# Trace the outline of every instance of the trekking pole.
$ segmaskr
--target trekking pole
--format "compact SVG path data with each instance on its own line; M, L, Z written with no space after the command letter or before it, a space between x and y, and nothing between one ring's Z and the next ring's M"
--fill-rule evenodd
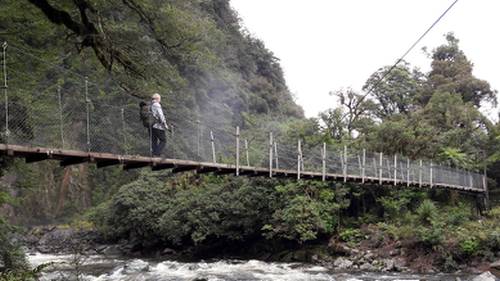
M150 157L153 157L153 147L152 130L152 126L154 125L150 124L148 129L149 145Z

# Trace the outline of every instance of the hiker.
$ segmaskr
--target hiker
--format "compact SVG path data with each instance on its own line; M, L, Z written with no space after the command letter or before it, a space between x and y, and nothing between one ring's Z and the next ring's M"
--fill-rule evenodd
M144 102L140 102L141 112L141 117L144 126L148 129L151 142L151 148L152 156L159 157L166 144L166 133L165 131L169 129L164 115L162 109L160 102L161 102L161 96L156 92L152 97L151 105L149 105Z

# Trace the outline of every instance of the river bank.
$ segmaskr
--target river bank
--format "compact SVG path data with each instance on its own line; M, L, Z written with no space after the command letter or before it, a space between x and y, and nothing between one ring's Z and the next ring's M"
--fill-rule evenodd
M424 252L420 249L410 249L400 241L394 241L375 236L365 238L355 245L341 241L334 237L324 243L303 245L284 249L283 245L273 248L263 244L256 243L242 248L238 251L233 250L238 247L217 248L219 252L213 252L209 249L195 249L191 247L184 249L174 249L167 247L160 247L144 248L132 241L122 240L110 245L97 231L91 229L79 230L64 226L43 226L32 228L19 238L29 252L50 255L55 254L59 255L88 257L99 256L107 258L123 257L141 259L164 260L172 260L186 262L198 262L205 259L242 260L259 260L267 262L294 263L303 263L314 264L325 268L333 272L364 272L422 274L435 274L439 272L446 272L458 275L467 274L478 274L490 270L490 262L484 259L472 259L462 264L457 264L454 270L440 266L436 260L437 254L433 252Z

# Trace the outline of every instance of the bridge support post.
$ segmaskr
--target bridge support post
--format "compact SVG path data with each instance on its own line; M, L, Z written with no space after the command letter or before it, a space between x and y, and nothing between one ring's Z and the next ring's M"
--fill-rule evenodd
M301 141L299 138L298 142L298 146L297 161L297 180L300 180L301 176L301 171L302 153L301 145Z
M419 188L423 187L422 186L422 172L423 164L422 160L419 160Z
M343 156L344 154L343 161L344 165L343 166L343 171L344 183L348 182L347 181L347 160L348 162L347 157L347 146L344 146Z
M483 185L484 197L484 202L485 210L489 210L489 194L487 182L487 170L485 165L483 172L482 181Z
M394 165L393 174L394 172L393 177L394 183L393 183L395 187L397 184L397 154L395 154L394 157Z
M322 181L325 181L326 179L326 144L327 143L323 142L322 155Z
M471 188L475 187L473 185L473 179L471 174L470 171L467 171L469 180L469 187Z
M407 182L407 187L411 186L410 185L410 160L411 159L407 158L407 174L406 178Z
M127 154L128 154L127 140L126 127L125 116L125 112L124 108L121 108L121 117L122 125L123 141L124 153Z
M171 127L170 134L171 132L171 139L172 144L175 143L175 127L173 124L169 127ZM176 158L176 153L175 146L173 145L171 145L172 149L172 158Z
M3 42L2 47L3 51L2 52L3 62L2 66L3 70L3 76L4 80L3 87L4 92L5 112L5 143L8 144L9 134L10 136L9 125L9 115L8 90L7 67L6 63L7 55L6 51L8 46L7 41Z
M210 131L210 137L212 152L212 159L213 163L217 163L216 159L215 146L215 142L214 144L215 139L214 138L213 131Z
M86 127L87 147L87 151L89 152L91 151L91 147L90 128L90 100L88 96L88 77L85 77L85 93L86 113Z
M383 181L382 182L383 172L383 154L381 151L379 154L379 184L382 185Z
M57 91L58 96L59 114L59 121L61 144L61 148L63 149L65 148L64 133L63 114L62 96L61 92L61 88L62 87L58 86Z
M273 134L271 131L269 134L269 177L272 178L273 174L273 170L272 172L273 166Z
M244 142L245 147L246 161L247 166L249 167L250 165L249 154L248 145L248 141L246 138Z
M236 176L239 176L240 162L240 129L238 125L236 128Z
M365 176L366 168L365 170L366 162L366 149L363 149L362 152L362 172L361 170L362 183L365 183Z
M200 146L201 134L201 128L200 123L201 123L199 119L196 120L197 130L197 154L198 160L201 160Z
M430 165L430 177L429 175L430 182L429 180L430 184L430 188L434 187L433 186L433 163L431 160Z
M275 165L276 169L279 169L279 162L278 149L278 145L276 141L274 141L274 149L275 161Z

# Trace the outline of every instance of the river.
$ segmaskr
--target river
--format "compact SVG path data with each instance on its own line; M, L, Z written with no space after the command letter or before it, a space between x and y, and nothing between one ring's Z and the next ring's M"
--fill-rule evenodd
M196 280L219 281L342 281L373 281L377 280L426 281L436 280L445 281L470 280L472 276L443 274L423 275L396 273L387 274L383 273L344 273L334 272L321 266L293 263L275 263L252 260L246 261L230 260L206 262L187 263L165 260L156 260L113 258L101 256L77 257L69 255L52 255L35 253L28 255L29 262L34 266L54 262L53 267L45 272L42 278L43 281L64 280L70 280L76 276L85 281L188 281Z

